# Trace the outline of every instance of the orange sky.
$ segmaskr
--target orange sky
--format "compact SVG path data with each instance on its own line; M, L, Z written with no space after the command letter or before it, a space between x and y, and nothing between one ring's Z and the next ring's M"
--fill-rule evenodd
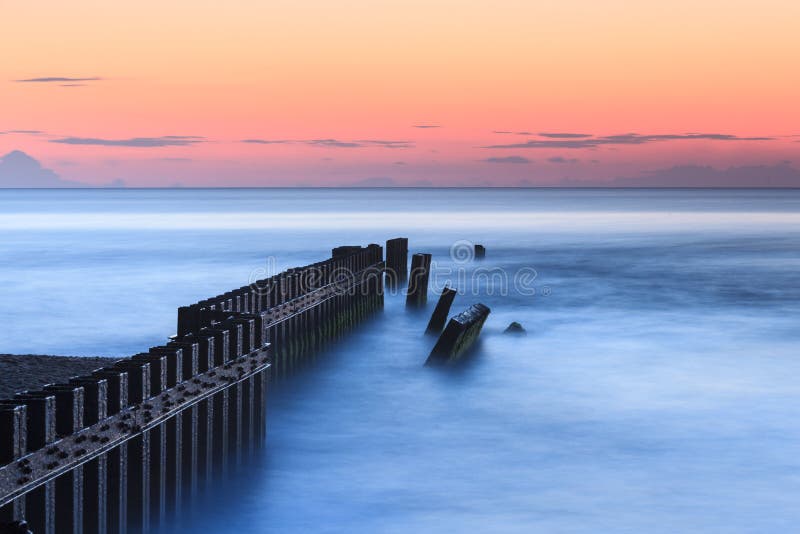
M800 1L674 0L667 2L619 0L361 1L108 1L28 0L4 2L0 12L0 132L0 154L19 148L68 179L98 184L121 178L129 185L236 185L347 184L380 177L402 185L425 180L437 184L554 184L564 179L605 180L678 165L774 165L797 159L800 135L800 31ZM567 132L604 138L600 143L559 144L537 134ZM684 136L688 133L720 134L732 137L618 139L607 137L630 133L646 136ZM52 78L101 78L84 81L21 82L17 80ZM245 138L283 143L241 143ZM530 147L484 148L528 143ZM164 136L197 136L182 141ZM42 134L12 132L33 129ZM498 130L528 134L496 134Z

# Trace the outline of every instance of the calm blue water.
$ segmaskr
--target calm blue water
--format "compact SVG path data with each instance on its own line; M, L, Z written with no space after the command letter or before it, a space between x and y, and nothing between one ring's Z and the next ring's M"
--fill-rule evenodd
M4 326L0 352L126 356L161 342L175 330L175 307L239 286L277 270L322 259L334 245L379 242L408 235L412 251L433 252L439 286L449 280L461 289L455 310L481 300L493 309L481 340L467 366L446 372L421 367L434 341L421 335L436 297L424 313L407 313L399 296L387 296L385 311L321 356L316 367L276 389L271 399L267 453L218 494L220 504L200 507L193 519L171 528L171 532L795 532L800 515L800 191L736 190L115 190L0 191L0 320ZM483 263L460 260L461 241L484 243L489 253ZM514 319L529 329L527 338L507 337L501 331Z

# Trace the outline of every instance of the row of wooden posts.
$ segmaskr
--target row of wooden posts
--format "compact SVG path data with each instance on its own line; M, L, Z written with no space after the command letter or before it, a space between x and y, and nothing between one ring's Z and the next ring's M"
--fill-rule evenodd
M35 534L147 532L161 529L234 466L243 462L264 443L268 382L292 373L309 354L383 306L384 252L379 244L336 250L330 259L283 273L179 310L177 334L168 343L62 384L53 384L0 401L0 532L31 532Z
M396 238L386 242L386 263L381 245L336 247L329 259L288 271L178 309L177 333L169 342L62 384L53 384L0 401L0 534L13 533L55 534L148 532L160 530L228 472L230 465L241 465L263 445L266 431L266 406L269 381L289 376L323 345L383 307L384 283L396 285L408 279L407 306L420 307L426 304L432 255L415 253L408 272L408 238ZM443 332L427 363L437 363L457 358L475 340L490 310L479 304L445 322L456 290L445 288L428 325L428 333Z

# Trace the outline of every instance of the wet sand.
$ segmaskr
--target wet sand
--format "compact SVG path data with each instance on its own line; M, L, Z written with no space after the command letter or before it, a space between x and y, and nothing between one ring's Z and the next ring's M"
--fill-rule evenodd
M108 365L119 358L46 356L42 355L16 355L0 354L0 398L9 398L17 392L28 389L37 389L49 383L65 382L72 377L89 373L98 368Z

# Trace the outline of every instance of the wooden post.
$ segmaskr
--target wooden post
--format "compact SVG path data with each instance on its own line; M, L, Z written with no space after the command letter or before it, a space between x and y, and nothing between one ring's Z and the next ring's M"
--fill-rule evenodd
M407 306L424 306L427 301L427 293L431 262L431 254L413 254L406 302Z
M18 401L26 406L27 419L26 423L27 443L27 451L31 452L45 447L56 440L56 399L52 393L40 392L26 392L14 396L14 402ZM51 480L33 490L25 495L25 517L29 524L32 531L38 534L55 534L55 482ZM52 469L58 466L58 458L53 460Z
M106 476L107 486L106 504L107 532L114 534L127 532L127 494L128 482L127 478L128 468L127 462L128 454L128 443L122 443L106 454ZM93 377L104 378L107 382L106 412L108 416L115 415L128 406L128 371L116 368L103 368L93 372Z
M438 301L435 309L427 326L426 333L439 335L446 322L452 304L457 292L448 286L445 287Z
M126 461L128 486L126 490L127 504L127 517L132 531L144 533L149 532L150 526L151 502L151 432L147 431L134 436L128 443L127 457ZM128 374L128 399L131 404L140 404L150 397L151 387L151 370L149 361L123 360L115 363L115 367L126 370Z
M0 428L4 429L0 436L0 465L8 464L15 461L27 453L27 408L24 404L14 401L2 401L9 404L0 404ZM25 497L19 498L0 509L0 522L24 521L25 517ZM25 476L24 471L28 465L24 465L19 469L23 471L20 476Z
M86 463L84 470L84 530L87 534L92 533L106 533L108 517L107 511L108 483L107 479L108 455L104 454ZM82 386L84 390L84 425L89 426L94 425L107 417L108 397L108 382L106 378L92 377L83 377L70 379L70 384Z
M55 512L57 531L66 533L79 534L83 533L83 507L84 471L83 466L79 466L60 476L55 479ZM84 387L65 384L51 385L44 386L44 391L54 394L56 401L56 432L59 437L67 437L84 428ZM79 454L81 449L67 451L70 455Z
M386 241L386 264L387 284L392 286L405 281L408 275L408 238L394 238Z
M482 304L475 304L463 312L452 318L437 342L427 360L425 365L439 365L453 362L460 358L470 347L478 337L484 323L490 312L489 308Z

